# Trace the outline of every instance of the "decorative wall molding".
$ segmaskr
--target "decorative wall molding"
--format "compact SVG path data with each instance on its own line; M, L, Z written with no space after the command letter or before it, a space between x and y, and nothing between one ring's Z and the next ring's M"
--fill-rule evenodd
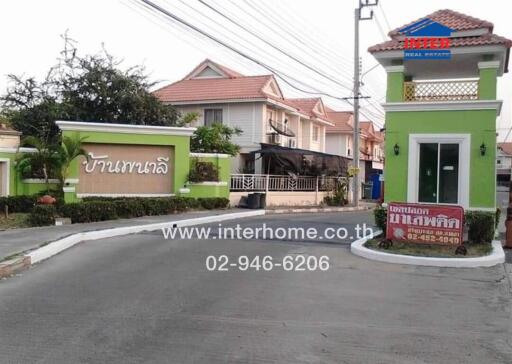
M56 121L56 123L62 131L81 131L98 132L121 133L157 135L189 136L191 136L197 128L185 127L171 127L157 126L139 125L121 124L99 123L80 122L72 121Z
M500 66L500 62L498 61L485 61L481 62L478 62L478 68L481 69L498 69Z
M502 105L502 100L465 100L463 101L447 101L425 102L403 102L383 103L382 106L386 112L397 112L420 111L449 111L472 110L496 110L498 116L500 114Z
M220 182L214 181L206 181L202 182L187 182L187 185L207 186L226 186L229 184L225 181L218 181Z
M388 66L384 67L386 72L388 73L397 72L402 72L402 74L405 70L405 66L403 65L396 65L394 66Z
M79 198L90 197L171 197L176 195L174 194L137 194L115 193L107 194L95 193L77 193L77 197Z
M23 179L22 182L26 184L42 184L46 183L45 180L46 179L38 178L29 178L27 179ZM59 183L59 180L57 179L50 179L49 178L48 183L56 184Z
M199 153L191 152L190 155L190 157L197 158L216 158L223 159L232 157L228 154L214 153Z

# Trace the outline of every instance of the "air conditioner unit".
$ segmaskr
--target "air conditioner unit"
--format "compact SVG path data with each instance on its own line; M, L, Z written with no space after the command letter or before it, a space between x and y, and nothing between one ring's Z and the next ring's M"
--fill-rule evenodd
M288 139L288 147L291 148L296 148L297 142L296 144L296 139Z
M281 142L281 135L276 133L273 133L268 135L268 139L270 144L280 144Z

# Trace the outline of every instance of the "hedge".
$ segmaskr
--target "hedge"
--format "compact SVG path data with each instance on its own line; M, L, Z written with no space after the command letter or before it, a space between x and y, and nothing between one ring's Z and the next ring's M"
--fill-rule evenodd
M8 206L9 213L26 213L31 212L35 205L37 200L38 196L34 195L23 195L19 196L14 196L0 197L0 213L5 212L5 206Z
M229 199L223 198L201 198L197 199L185 197L153 198L116 198L88 197L82 202L66 204L60 208L60 212L63 216L71 219L72 223L81 223L110 220L120 218L131 218L135 217L163 215L186 211L190 209L217 209L226 208L229 204Z
M55 217L57 214L56 206L52 205L35 205L29 215L28 220L31 226L40 226L55 225Z
M477 243L490 242L493 240L495 232L495 222L497 217L497 213L492 212L478 211L469 211L465 213L465 222L468 227L468 240L473 243Z

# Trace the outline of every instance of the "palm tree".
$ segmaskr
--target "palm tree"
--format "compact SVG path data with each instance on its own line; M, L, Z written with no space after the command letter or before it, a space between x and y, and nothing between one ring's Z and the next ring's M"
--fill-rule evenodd
M26 176L34 176L34 174L42 172L46 185L47 193L49 193L49 174L57 169L59 165L59 158L54 144L48 144L38 137L32 136L27 136L23 141L25 145L29 145L34 147L37 151L28 153L18 154L16 161L16 167L17 171Z
M79 138L79 136L71 137L66 136L62 138L62 143L57 149L59 160L59 179L62 188L64 186L66 178L69 176L69 171L71 164L74 160L80 156L84 156L87 160L89 157L87 151L82 148L82 144L86 137Z

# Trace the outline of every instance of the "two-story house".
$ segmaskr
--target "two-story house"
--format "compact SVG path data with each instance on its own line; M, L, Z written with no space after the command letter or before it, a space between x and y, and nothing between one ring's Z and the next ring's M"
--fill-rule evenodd
M269 144L288 148L308 150L318 152L325 152L325 128L334 125L330 122L321 98L293 99L285 98L274 76L270 75L247 76L207 59L200 64L181 80L156 90L154 94L164 102L174 105L180 113L196 112L199 116L193 126L208 125L218 122L241 129L243 133L232 140L241 147L241 152L232 164L232 172L262 172L261 160L254 152Z
M369 180L372 174L381 173L383 168L384 153L383 148L384 138L382 133L376 129L373 123L369 121L362 121L360 124L360 138L359 142L360 160L360 177L361 181L365 181ZM326 152L332 154L338 155L353 159L353 112L348 112L336 111L326 107L328 119L335 125L326 127Z
M498 143L496 165L497 183L498 187L504 187L508 188L510 184L511 179L512 167L512 143L508 142Z

